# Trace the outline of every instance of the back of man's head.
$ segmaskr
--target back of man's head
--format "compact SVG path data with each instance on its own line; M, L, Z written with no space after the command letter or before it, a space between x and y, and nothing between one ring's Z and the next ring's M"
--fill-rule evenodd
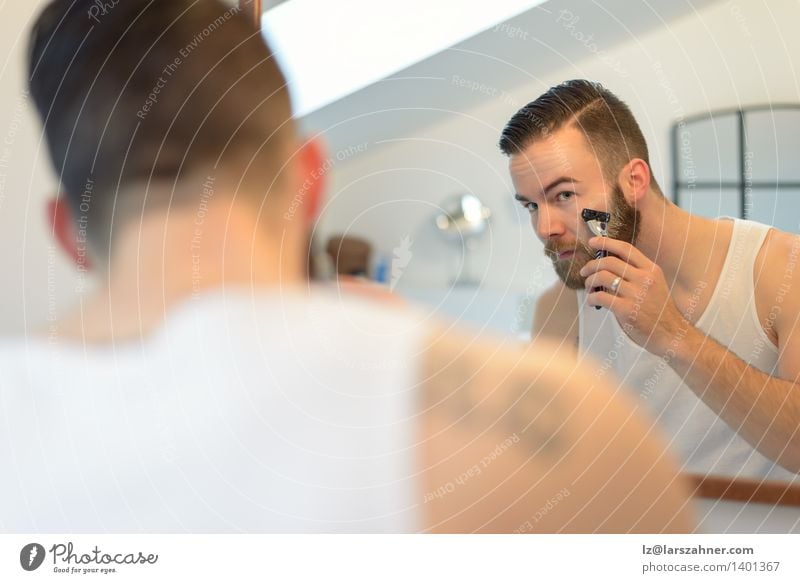
M31 34L29 74L31 93L42 119L50 154L73 213L87 224L89 241L101 249L107 241L112 216L144 201L147 186L153 182L175 183L186 176L213 171L241 178L245 182L259 185L259 195L269 197L280 192L277 181L294 136L289 98L284 79L259 30L241 10L217 0L122 0L104 5L88 0L53 0L43 11ZM163 200L148 200L148 206L183 202L162 195ZM115 200L120 193L142 200Z

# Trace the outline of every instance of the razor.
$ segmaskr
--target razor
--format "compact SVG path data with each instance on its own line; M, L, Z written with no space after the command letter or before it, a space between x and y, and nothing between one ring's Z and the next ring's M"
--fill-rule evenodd
M582 217L589 229L595 236L604 237L609 237L608 226L610 219L610 213L589 209L582 209ZM607 251L601 249L596 251L595 255L595 259L599 259L610 255ZM601 286L593 289L593 291L597 291L602 290ZM594 306L599 310L602 306Z

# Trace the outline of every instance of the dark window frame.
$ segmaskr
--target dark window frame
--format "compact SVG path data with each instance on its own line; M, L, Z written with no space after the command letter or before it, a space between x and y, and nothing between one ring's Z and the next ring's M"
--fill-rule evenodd
M749 211L753 206L747 202L754 188L769 188L778 191L784 189L800 189L800 181L758 181L748 180L746 167L747 139L745 116L750 113L767 111L788 110L800 111L800 103L778 103L774 104L763 104L739 108L725 108L688 116L679 120L673 124L671 132L672 166L672 201L682 208L681 191L700 188L721 189L737 189L739 196L739 218L749 219ZM728 115L736 115L738 127L738 181L721 180L714 181L688 180L681 180L680 171L680 155L679 132L690 124Z

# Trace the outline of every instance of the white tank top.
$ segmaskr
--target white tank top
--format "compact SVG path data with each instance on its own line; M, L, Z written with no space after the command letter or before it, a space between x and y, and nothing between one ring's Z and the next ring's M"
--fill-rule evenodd
M611 373L616 374L626 388L663 428L673 448L684 462L683 471L731 476L785 480L794 479L795 475L759 453L720 418L687 386L665 360L648 352L633 342L623 331L610 311L586 305L586 293L578 289L579 317L579 344L581 353L593 356L597 360L592 365L600 376ZM696 327L728 348L747 363L768 374L774 374L778 358L778 349L767 336L758 319L755 305L753 276L755 259L771 227L750 221L734 219L732 238L721 275L707 307L696 321Z
M415 452L416 387L418 372L411 366L425 336L424 315L319 291L306 294L226 290L190 300L172 312L157 333L142 342L97 347L26 340L0 342L0 528L4 532L213 532L348 533L413 532L419 529Z

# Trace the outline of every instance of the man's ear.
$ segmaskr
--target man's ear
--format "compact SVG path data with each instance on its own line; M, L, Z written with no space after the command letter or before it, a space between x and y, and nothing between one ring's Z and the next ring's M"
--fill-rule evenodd
M78 266L87 270L91 269L86 241L79 241L78 235L72 213L65 196L61 194L49 199L46 205L47 224L54 238L64 253Z
M634 158L628 164L624 166L618 177L618 181L621 186L627 202L633 206L641 202L650 189L651 179L651 174L649 166L645 161L639 158Z
M303 208L303 215L307 226L310 227L316 219L320 210L323 193L325 189L325 173L329 168L324 156L324 149L319 139L309 139L300 146L296 157L299 173L300 190L303 194L302 204Z

